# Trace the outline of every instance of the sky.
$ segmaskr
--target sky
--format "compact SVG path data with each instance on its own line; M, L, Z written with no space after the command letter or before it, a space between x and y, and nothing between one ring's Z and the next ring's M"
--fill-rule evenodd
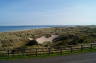
M0 23L1 27L3 25L96 25L96 0L0 0Z

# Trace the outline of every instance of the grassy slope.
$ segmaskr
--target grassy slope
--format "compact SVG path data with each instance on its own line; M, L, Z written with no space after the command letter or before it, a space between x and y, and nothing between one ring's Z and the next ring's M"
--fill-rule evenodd
M79 26L77 27L67 27L53 28L48 28L36 29L23 31L9 32L1 32L0 35L0 48L3 49L15 48L20 47L27 43L27 39L30 38L28 37L35 38L43 36L46 36L54 34L63 35L65 36L70 35L78 36L79 38L83 40L84 43L88 43L92 42L96 40L96 28L94 27L87 26L89 27L83 26ZM65 43L71 40L69 40L70 38L67 40L65 40Z

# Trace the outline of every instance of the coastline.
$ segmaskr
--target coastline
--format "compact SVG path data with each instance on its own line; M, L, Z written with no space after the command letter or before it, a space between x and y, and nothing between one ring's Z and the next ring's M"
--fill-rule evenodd
M3 32L19 32L24 31L28 31L36 29L42 29L49 28L53 28L51 27L42 27L40 28L34 28L26 29L22 29L10 30L4 31L0 31L0 33Z

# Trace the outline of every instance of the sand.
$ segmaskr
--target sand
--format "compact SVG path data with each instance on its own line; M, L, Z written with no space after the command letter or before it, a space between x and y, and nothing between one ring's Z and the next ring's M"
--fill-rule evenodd
M57 35L51 35L51 37L47 38L44 36L41 37L36 39L36 41L40 44L44 43L45 42L53 42L51 41L59 36Z

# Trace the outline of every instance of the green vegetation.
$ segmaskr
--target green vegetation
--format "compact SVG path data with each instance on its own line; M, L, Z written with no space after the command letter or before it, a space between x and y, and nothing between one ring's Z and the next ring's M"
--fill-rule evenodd
M54 39L52 43L48 43L47 41L47 43L39 44L39 46L44 47L48 46L52 47L59 46L65 46L65 47L69 45L76 45L84 43L91 43L96 42L96 26L75 26L71 27L58 27L48 28L36 29L24 31L8 32L1 32L0 35L0 49L3 50L8 50L8 49L12 50L17 48L32 47L33 45L37 45L38 47L38 44L33 41L28 40L28 38L33 38L35 41L35 39L40 37L43 36L50 37L52 35L58 35L58 37Z
M58 47L60 46L60 47L62 46L66 48L67 46L68 48L70 44L71 45L74 47L80 48L80 46L78 45L83 44L96 43L96 26L74 26L72 27L57 27L49 28L35 29L24 31L8 32L0 32L0 59L12 59L27 58L40 58L54 56L58 56L58 54L61 56L61 54L59 53L55 53L49 55L45 53L42 54L38 56L26 55L24 55L21 53L23 48L27 49L38 48L42 48L53 47L53 49L58 49L59 51ZM64 55L75 54L83 53L92 52L96 52L96 49L95 48L91 49L89 48L87 49L83 49L82 52L79 48L79 50L75 50L72 52L71 52L68 50L62 52L63 57ZM36 39L41 37L44 36L47 38L51 37L51 35L58 35L58 37L56 37L56 38L51 41L53 42L47 41L43 42L45 43L39 44L38 43L36 40ZM3 53L8 53L8 50L11 55L11 53L15 53L18 55L14 55L14 58L12 55L8 56L5 55L4 57ZM37 51L33 50L30 52L37 53L35 52ZM29 40L29 38L32 38L32 40ZM17 49L19 49L18 51L14 51ZM45 52L48 49L44 49ZM28 52L26 49L25 52L27 51Z

